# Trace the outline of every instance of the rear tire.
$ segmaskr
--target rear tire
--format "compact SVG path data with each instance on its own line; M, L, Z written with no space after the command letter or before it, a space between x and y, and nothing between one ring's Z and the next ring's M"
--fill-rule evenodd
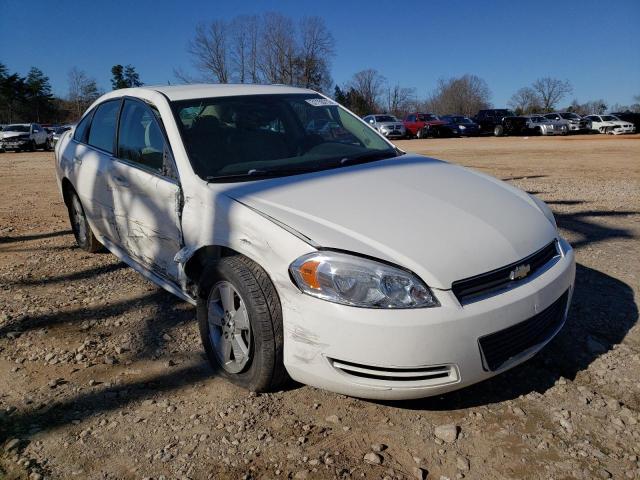
M93 233L89 224L85 213L79 198L77 194L72 191L68 197L68 210L71 227L78 247L89 253L95 253L99 251L103 248L101 243L97 239Z
M251 391L260 392L276 391L289 379L283 361L283 347L284 341L281 305L276 290L265 271L258 265L242 255L234 255L216 260L205 266L199 283L200 291L197 306L198 324L204 348L211 365L216 372L233 383Z
M494 136L498 137L503 135L504 133L504 129L502 125L498 125L494 127Z

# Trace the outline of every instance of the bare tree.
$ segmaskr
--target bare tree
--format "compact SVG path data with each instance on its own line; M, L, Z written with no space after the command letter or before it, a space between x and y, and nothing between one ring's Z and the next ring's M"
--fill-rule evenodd
M534 90L530 87L523 87L513 94L507 104L518 114L530 114L541 110L541 100Z
M88 77L86 73L74 66L68 73L69 89L68 99L73 105L75 117L79 118L92 102L96 100L100 95L95 79Z
M382 103L382 97L386 80L376 69L367 69L355 73L349 83L349 87L358 95L361 97L365 107L370 113L379 110Z
M387 111L398 117L402 117L411 110L412 110L416 102L416 93L415 88L411 88L401 87L398 83L392 86L388 85L386 91L386 100Z
M296 55L297 48L293 21L289 18L281 14L272 12L264 15L263 19L262 38L262 42L260 52L259 68L266 81L270 83L294 84L294 74L297 62Z
M572 93L573 89L572 85L566 80L564 81L549 77L544 77L537 80L532 84L532 88L540 100L542 109L546 112L552 111L561 100L566 96Z
M452 114L456 113L470 116L489 106L491 93L485 81L476 75L466 74L460 77L439 80L436 89L427 100L427 104L434 113L443 114Z
M301 86L323 91L327 91L332 84L329 71L329 66L330 59L335 53L335 44L333 36L327 28L322 18L313 16L304 18L300 21L300 40L299 63L300 69L299 74L299 78L296 83Z
M255 15L241 15L233 19L230 23L230 30L231 34L230 39L229 55L234 78L241 83L259 83L258 63L259 18Z
M188 51L193 59L194 65L206 78L213 79L219 83L229 83L229 76L228 25L222 20L216 20L208 24L199 24L196 28L196 34L193 40L189 42Z

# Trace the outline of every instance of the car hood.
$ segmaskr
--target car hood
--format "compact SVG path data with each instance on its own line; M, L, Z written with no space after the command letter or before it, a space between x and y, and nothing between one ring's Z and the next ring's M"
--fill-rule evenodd
M233 185L224 191L226 195L300 233L319 246L354 252L389 261L414 271L433 288L449 289L454 281L487 272L522 259L546 245L555 238L556 230L527 194L496 179L441 161L416 155L404 155L395 158L359 165L301 175Z

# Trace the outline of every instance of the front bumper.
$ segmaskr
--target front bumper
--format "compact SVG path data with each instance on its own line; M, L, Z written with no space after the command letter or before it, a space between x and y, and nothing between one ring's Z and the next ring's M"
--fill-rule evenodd
M556 334L559 328L534 346L512 357L495 371L491 371L484 365L479 338L523 322L549 307L565 293L571 298L575 276L575 261L573 251L567 242L560 240L563 255L516 287L462 306L450 290L434 290L442 307L423 309L389 310L364 309L330 303L304 294L288 295L282 298L285 336L284 349L284 363L291 377L299 382L351 396L375 399L410 399L436 395L470 385L491 377L531 358ZM567 315L564 309L561 325Z
M406 132L403 128L403 130L383 131L379 132L381 133L387 138L401 138L405 136L406 136Z
M19 139L7 138L9 139L4 139L0 141L0 146L5 149L10 149L21 148L25 147L29 145L30 141L29 139Z

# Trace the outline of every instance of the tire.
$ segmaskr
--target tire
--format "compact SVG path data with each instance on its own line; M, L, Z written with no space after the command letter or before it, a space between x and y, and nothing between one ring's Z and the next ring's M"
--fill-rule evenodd
M569 133L568 127L566 125L562 125L561 128L561 134L564 136L568 135Z
M48 138L45 142L44 146L44 150L46 151L50 151L54 149L53 148L52 141L49 139Z
M36 148L36 146L35 141L32 140L29 144L28 150L31 152L34 152Z
M424 133L423 132L423 128L421 128L417 130L416 134L416 138L421 139L425 137Z
M535 135L540 136L544 135L543 134L541 127L536 127L535 130Z
M77 244L79 248L89 253L95 253L99 251L103 248L101 244L94 235L88 222L83 207L77 194L72 191L68 197L68 210L71 227Z
M283 347L284 341L281 305L276 290L265 271L258 265L242 255L233 255L212 262L205 266L199 284L200 293L197 305L198 324L205 352L215 372L237 385L254 392L266 392L278 390L289 379L283 361Z
M498 125L494 127L494 136L498 137L503 135L504 133L504 129L502 125Z

